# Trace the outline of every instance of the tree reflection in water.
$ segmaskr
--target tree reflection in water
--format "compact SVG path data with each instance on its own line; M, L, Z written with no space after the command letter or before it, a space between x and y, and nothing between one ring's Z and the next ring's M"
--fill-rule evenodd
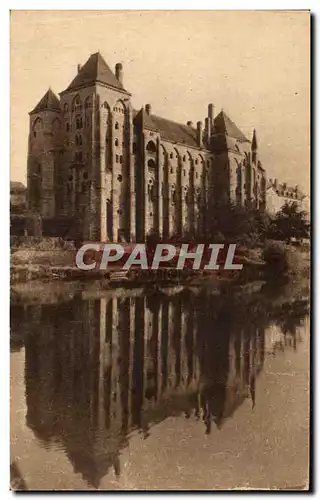
M25 340L25 382L27 409L27 424L44 446L62 448L77 472L91 485L97 487L110 468L119 477L121 449L128 446L131 433L136 429L146 439L152 431L152 426L170 416L185 415L186 419L194 418L203 423L207 434L212 433L212 425L219 429L247 398L251 398L252 410L259 401L256 381L263 368L265 356L280 349L297 348L299 342L298 331L308 313L308 301L301 299L293 301L267 287L256 294L233 293L217 296L206 290L196 293L186 290L172 294L159 293L147 296L128 293L117 296L116 292L108 292L100 299L84 300L79 297L68 302L28 306L12 305L12 329L13 348L17 348L18 331L23 332Z

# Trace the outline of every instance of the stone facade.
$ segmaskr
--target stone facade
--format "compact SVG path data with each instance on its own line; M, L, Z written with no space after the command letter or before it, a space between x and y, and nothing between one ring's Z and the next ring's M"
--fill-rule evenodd
M223 111L215 116L213 104L209 104L204 128L200 120L194 128L191 122L184 125L153 115L150 104L138 111L133 109L130 94L124 89L122 64L117 63L114 75L99 53L91 55L83 67L78 66L78 73L67 89L60 93L60 101L50 89L30 114L30 124L28 166L28 203L31 210L41 214L43 218L65 217L73 220L77 233L85 240L116 241L144 241L148 234L155 232L165 239L174 236L192 235L199 236L206 232L207 217L219 202L229 202L264 209L266 191L265 172L258 158L258 149L255 131L251 142L244 135Z

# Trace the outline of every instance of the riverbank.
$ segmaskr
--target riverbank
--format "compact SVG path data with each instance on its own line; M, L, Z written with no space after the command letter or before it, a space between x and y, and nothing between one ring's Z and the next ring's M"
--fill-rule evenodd
M68 243L64 246L64 242L59 240L58 242L43 245L42 242L32 247L25 246L13 247L11 253L11 268L10 277L12 286L21 283L28 283L38 281L47 282L62 281L67 282L80 281L85 283L98 281L100 286L107 288L124 287L131 288L148 285L153 286L162 285L186 285L196 287L214 283L229 282L244 283L256 280L267 279L273 274L279 275L277 266L268 265L264 259L264 248L257 248L253 249L243 248L236 261L244 266L241 271L229 271L224 269L217 271L193 271L188 269L178 270L172 268L166 269L126 272L116 268L105 270L95 269L85 272L77 267L74 260L75 252L73 245ZM292 274L297 274L309 275L310 259L309 251L305 247L291 246L282 244L281 248L289 263L287 273Z

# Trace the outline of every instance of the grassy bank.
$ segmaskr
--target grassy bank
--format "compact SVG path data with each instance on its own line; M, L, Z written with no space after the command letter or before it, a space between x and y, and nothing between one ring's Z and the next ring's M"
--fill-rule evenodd
M203 273L199 270L199 274L192 279L193 286L200 286L206 282L233 281L239 283L244 283L256 280L283 279L290 277L295 280L304 277L309 278L310 268L310 255L307 248L298 246L286 245L281 242L268 241L264 247L251 249L243 247L239 248L239 263L243 263L243 270L235 272L225 271L209 273ZM62 244L54 246L50 249L36 248L26 248L20 247L12 249L11 258L11 284L31 282L35 280L39 281L82 281L86 282L96 280L104 282L104 286L108 286L109 273L101 270L84 271L77 268L74 261L75 249L69 246L64 247Z

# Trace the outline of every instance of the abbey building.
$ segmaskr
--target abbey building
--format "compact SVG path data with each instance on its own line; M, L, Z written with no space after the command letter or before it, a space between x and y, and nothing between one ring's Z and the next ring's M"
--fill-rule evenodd
M144 241L149 232L156 232L162 239L186 235L200 236L206 232L210 217L219 203L229 202L264 210L266 199L266 176L258 157L257 137L254 130L252 140L248 139L222 110L216 115L213 104L209 104L207 116L203 122L180 124L155 115L150 104L139 110L134 110L131 103L131 94L125 89L122 64L117 63L114 74L99 53L94 53L83 66L78 65L78 73L68 87L60 93L60 100L50 89L30 113L30 124L28 162L28 184L27 197L29 209L48 221L65 220L78 232L83 240L116 241Z

